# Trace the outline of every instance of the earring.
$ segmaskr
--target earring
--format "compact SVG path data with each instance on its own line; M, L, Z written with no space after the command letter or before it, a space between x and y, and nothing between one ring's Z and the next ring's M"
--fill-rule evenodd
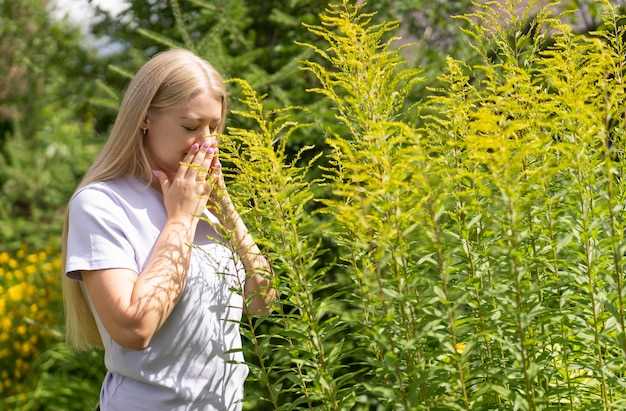
M145 128L141 128L142 132L144 136L148 133L147 132L148 129L144 127Z

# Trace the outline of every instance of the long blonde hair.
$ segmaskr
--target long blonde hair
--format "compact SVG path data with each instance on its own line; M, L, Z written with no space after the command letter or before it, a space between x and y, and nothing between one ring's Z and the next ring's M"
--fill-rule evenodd
M208 91L222 101L221 118L217 128L218 133L223 132L227 109L227 95L222 77L208 62L186 49L172 49L155 55L139 69L127 87L110 135L100 152L78 185L74 193L89 183L108 180L130 175L138 177L150 184L153 178L144 143L144 135L141 131L141 124L150 109L162 109L182 103L204 91ZM66 207L63 229L61 254L62 268L61 277L65 318L65 340L75 351L87 350L93 347L103 348L102 340L92 313L81 290L79 281L69 278L64 271L67 255L68 223L69 207Z

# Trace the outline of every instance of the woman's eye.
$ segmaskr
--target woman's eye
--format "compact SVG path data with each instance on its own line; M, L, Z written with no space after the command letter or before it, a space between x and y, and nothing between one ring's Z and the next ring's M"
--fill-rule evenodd
M197 127L192 127L194 128L190 127L184 126L182 127L188 131L193 131L197 130Z

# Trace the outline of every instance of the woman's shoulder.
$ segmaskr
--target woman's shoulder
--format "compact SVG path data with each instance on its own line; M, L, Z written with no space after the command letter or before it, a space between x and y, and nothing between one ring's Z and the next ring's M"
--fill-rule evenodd
M90 182L76 190L71 197L69 203L70 208L78 208L82 209L94 207L103 208L121 206L120 200L126 196L130 189L130 181L129 177L121 177L110 180Z

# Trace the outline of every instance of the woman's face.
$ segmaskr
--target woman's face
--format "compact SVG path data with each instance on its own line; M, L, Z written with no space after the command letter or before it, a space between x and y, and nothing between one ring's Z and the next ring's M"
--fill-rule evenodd
M183 104L171 107L167 109L151 112L147 116L147 125L148 131L144 141L153 168L163 171L170 177L175 175L181 161L194 143L201 143L207 139L215 148L218 143L215 132L221 116L221 100L204 91Z

